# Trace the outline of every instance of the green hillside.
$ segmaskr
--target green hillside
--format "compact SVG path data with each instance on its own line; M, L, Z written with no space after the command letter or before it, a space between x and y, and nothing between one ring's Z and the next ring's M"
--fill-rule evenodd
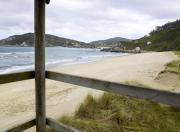
M129 50L131 50L135 48L135 47L139 47L144 50L151 51L171 51L180 50L180 20L176 20L176 21L168 23L162 26L156 27L156 29L151 32L148 36L145 36L141 38L136 40L132 40L131 42L123 42L120 46L120 48L124 48L124 47Z
M91 45L95 47L93 48L102 47L112 47L117 46L115 45L119 42L126 42L131 41L129 39L120 37L113 37L115 38L111 38L103 40L93 41L89 43Z
M45 38L45 42L46 46L56 46L69 47L80 48L84 48L88 47L88 49L90 45L86 44L86 43L70 39L59 37L54 35L46 34ZM26 34L10 36L10 37L0 40L0 46L21 46L19 47L33 46L34 44L34 34L32 33L26 33Z

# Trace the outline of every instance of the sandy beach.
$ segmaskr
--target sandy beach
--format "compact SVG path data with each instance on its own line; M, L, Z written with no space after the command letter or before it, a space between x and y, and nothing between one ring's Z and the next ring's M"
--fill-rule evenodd
M84 76L94 78L117 82L133 84L142 84L150 87L179 92L180 91L179 82L174 84L172 80L168 82L167 78L161 79L163 80L156 79L160 71L164 70L164 65L178 57L171 52L160 52L158 53L151 53L135 54L121 57L117 57L105 59L99 61L80 64L68 65L51 69L49 70L58 72ZM34 100L34 80L28 80L19 82L0 85L0 131L10 125L20 122L24 119L32 118L34 115L34 109L35 105ZM64 114L71 114L77 109L79 105L88 94L93 94L96 98L104 92L99 91L68 84L50 80L46 80L47 106L47 115L53 118L57 118Z

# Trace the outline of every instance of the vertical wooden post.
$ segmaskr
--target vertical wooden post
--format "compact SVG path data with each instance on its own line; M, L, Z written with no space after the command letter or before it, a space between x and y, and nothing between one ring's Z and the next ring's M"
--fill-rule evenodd
M46 109L45 102L45 0L34 0L34 5L35 3L34 10L34 20L35 38L35 80L36 104L36 131L39 132L45 132L46 126L46 112L45 107Z

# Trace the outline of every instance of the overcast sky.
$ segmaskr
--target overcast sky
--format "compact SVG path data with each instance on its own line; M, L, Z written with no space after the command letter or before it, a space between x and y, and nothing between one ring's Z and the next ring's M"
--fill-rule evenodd
M47 5L46 12L46 33L87 42L95 40L111 38L112 37L123 37L131 39L135 39L143 36L149 33L153 29L157 26L164 24L169 21L173 21L179 18L180 14L180 0L51 0L50 5ZM29 32L33 32L33 0L0 0L0 39L10 36L10 35L21 34Z

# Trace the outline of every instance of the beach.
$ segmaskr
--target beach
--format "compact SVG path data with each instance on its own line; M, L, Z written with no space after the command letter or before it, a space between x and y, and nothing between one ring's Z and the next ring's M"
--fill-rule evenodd
M75 64L52 68L47 70L76 75L105 80L133 85L141 84L149 87L166 90L180 92L180 87L178 87L178 84L174 85L173 81L167 82L167 78L163 80L157 79L158 74L165 68L165 64L173 60L177 59L177 57L174 53L170 52L151 52L153 53L132 54L125 56L102 59L97 61L80 64ZM12 83L0 85L0 130L5 128L12 124L16 124L24 119L31 118L35 116L34 109L35 105L34 80L27 80L25 81ZM73 114L80 104L88 94L91 94L98 98L104 92L100 91L91 89L64 83L50 80L46 80L46 94L47 112L47 116L57 119L64 114ZM174 83L177 83L176 80Z

